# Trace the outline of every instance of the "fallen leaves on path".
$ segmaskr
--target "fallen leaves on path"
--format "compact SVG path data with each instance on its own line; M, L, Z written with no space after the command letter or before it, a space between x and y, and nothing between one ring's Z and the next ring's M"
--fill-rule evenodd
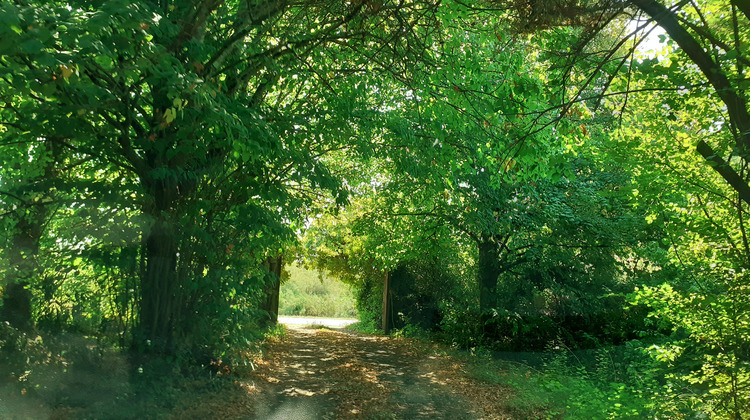
M510 419L506 405L510 394L508 389L482 383L467 376L463 363L437 351L434 347L413 339L371 336L341 331L299 328L290 330L285 339L271 345L254 373L243 380L253 383L258 392L252 394L255 417L273 419L304 419L309 418L332 419L402 419L425 418L478 419Z

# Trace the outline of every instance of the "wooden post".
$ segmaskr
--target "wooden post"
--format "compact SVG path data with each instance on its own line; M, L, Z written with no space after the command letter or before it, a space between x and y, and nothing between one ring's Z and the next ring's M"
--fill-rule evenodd
M272 261L272 271L276 278L274 283L269 297L270 303L271 320L272 324L278 323L279 302L280 292L281 274L283 265L282 260L282 255L280 255Z
M278 321L278 315L280 288L280 281L283 264L281 255L275 257L271 257L262 263L268 269L270 277L264 288L264 293L265 295L261 303L261 309L267 312L269 316L268 323L270 325L275 325Z
M391 302L390 279L390 274L388 270L385 273L383 289L382 321L382 328L385 334L389 334L392 323L391 318Z

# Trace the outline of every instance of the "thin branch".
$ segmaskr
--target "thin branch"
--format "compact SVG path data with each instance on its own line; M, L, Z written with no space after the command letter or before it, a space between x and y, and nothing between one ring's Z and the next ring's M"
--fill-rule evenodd
M226 40L226 41L212 57L208 61L205 66L209 71L210 76L216 75L210 71L216 63L221 63L238 42L242 40L249 35L256 26L265 20L274 16L282 12L288 3L286 0L277 0L275 1L256 6L255 9L262 9L259 14L257 10L253 13L252 20L245 23L245 27L239 30ZM247 14L252 14L248 10Z
M699 68L710 83L726 106L730 119L739 129L740 137L736 139L737 145L745 149L750 149L750 116L745 99L735 90L723 69L719 66L686 29L682 26L675 13L655 0L630 0L631 3L653 18L670 36Z
M14 194L7 191L0 190L0 195L4 195L15 199L25 204L26 200L17 195Z

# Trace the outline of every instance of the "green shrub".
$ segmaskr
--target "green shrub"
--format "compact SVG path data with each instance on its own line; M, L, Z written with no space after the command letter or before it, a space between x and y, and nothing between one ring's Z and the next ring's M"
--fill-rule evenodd
M356 304L359 322L356 328L360 331L365 332L382 332L382 315L383 287L382 280L378 281L371 278L367 277L357 289Z
M533 366L523 363L493 360L490 352L480 350L472 353L468 371L479 380L495 384L507 384L516 389L516 394L511 403L513 410L521 417L530 417L530 413L543 413L532 417L563 419L636 419L647 418L658 419L709 418L693 398L685 398L686 389L671 379L669 373L649 355L648 347L636 340L621 346L598 349L594 351L573 351L559 346L551 347L546 354L546 362L538 366Z

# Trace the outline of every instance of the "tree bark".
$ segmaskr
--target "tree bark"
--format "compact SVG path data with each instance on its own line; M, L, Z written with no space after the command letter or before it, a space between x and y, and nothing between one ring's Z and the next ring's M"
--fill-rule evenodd
M382 327L384 334L389 334L392 325L391 314L392 301L391 290L390 286L391 280L390 272L386 271L384 276L383 295L382 318Z
M731 3L737 7L745 16L749 21L750 19L750 1L746 0L731 0Z
M478 277L480 289L480 312L485 313L496 306L497 298L497 284L500 266L499 259L499 247L497 242L492 235L482 235L481 239L478 245L479 256L478 257Z
M25 331L31 330L33 326L32 315L32 294L27 288L33 282L33 278L39 273L39 266L37 260L41 235L42 231L35 229L42 224L30 223L24 219L23 229L29 229L13 235L12 248L9 252L9 261L10 271L5 280L5 285L2 292L2 306L0 306L0 322L5 321L15 328Z
M696 149L704 158L725 180L739 195L740 199L741 199L750 205L750 187L738 173L722 158L716 154L716 152L707 144L702 140L697 143Z
M10 268L2 296L2 306L0 310L0 321L6 321L15 328L22 330L29 330L32 325L31 298L31 292L26 289L33 277L38 271L37 257L39 249L39 244L43 231L42 227L46 218L44 210L33 206L23 206L28 208L28 212L20 217L16 232L13 236L11 249L9 251L9 264Z
M160 216L154 223L145 241L145 271L142 276L140 291L140 318L136 336L136 348L142 351L153 352L159 354L175 351L174 334L175 321L173 316L177 306L175 293L176 280L177 250L178 246L175 229L170 221Z
M271 326L277 324L278 320L278 315L280 288L281 273L283 265L282 256L278 256L269 258L262 264L267 268L269 272L264 290L264 298L261 304L261 309L268 313L267 325Z
M152 224L143 241L144 268L141 273L139 304L139 320L134 336L134 348L139 351L160 354L170 354L177 350L174 333L177 323L176 315L179 311L180 300L177 271L177 255L179 247L178 233L174 214L179 190L175 181L145 177L142 182L152 200L142 211L152 220Z

